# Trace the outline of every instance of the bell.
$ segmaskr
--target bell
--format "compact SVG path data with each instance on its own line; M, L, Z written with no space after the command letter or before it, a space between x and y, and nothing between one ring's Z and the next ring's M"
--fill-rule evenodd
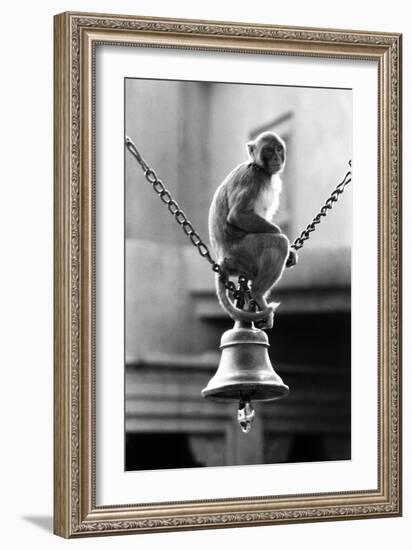
M250 430L255 414L250 400L261 401L268 401L285 397L289 391L289 387L285 385L280 377L274 370L270 362L268 354L269 343L266 333L259 329L255 328L253 324L236 321L234 327L222 335L220 348L222 352L221 360L217 371L202 392L204 398L216 401L224 401L239 400L237 419L242 431L247 434Z
M218 369L202 392L203 397L211 400L220 401L238 400L240 404L239 410L243 410L250 401L268 401L278 399L288 395L289 387L283 383L282 379L274 370L270 362L268 354L269 342L265 332L254 327L252 323L247 323L236 321L234 327L222 335L220 348L222 352L221 360Z

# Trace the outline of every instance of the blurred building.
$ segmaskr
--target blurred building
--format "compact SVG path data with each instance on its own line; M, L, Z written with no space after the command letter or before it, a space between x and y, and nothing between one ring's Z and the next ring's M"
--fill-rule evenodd
M237 403L222 405L206 401L199 395L218 366L220 335L233 324L219 306L215 297L213 274L208 263L201 258L147 182L133 157L126 153L126 221L125 266L126 370L125 393L126 469L145 469L350 459L350 384L351 348L350 267L352 232L352 194L349 186L331 214L321 224L300 253L298 266L286 272L272 297L282 303L276 313L274 328L269 332L272 363L291 391L287 399L255 405L257 418L248 436L241 433L236 421ZM285 139L288 148L281 207L274 219L293 240L309 223L346 172L352 153L352 91L346 90L125 79L126 131L207 242L207 212L215 189L234 166L247 159L245 143L263 130L274 130Z

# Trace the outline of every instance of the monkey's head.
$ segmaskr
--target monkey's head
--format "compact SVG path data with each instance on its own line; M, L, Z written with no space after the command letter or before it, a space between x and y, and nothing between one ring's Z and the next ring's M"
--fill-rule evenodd
M272 132L264 132L258 136L255 140L248 143L247 146L249 154L253 162L260 167L266 172L272 175L283 171L286 159L286 147L284 141L276 134Z

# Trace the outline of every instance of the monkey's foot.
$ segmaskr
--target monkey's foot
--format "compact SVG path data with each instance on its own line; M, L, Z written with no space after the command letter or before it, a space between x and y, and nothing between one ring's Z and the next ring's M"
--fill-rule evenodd
M272 310L271 313L266 318L261 320L254 323L257 328L262 329L269 329L273 328L274 320L274 313Z

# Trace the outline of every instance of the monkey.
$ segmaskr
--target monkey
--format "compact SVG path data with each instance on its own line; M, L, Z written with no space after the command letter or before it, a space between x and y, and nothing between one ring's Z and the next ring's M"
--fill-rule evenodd
M228 276L242 276L251 281L251 296L261 311L245 311L235 307L227 295L224 280L216 273L216 290L219 301L224 310L235 320L254 322L261 328L272 329L274 312L280 303L267 303L267 297L271 289L280 279L286 266L291 267L297 263L297 255L295 250L290 248L289 238L271 220L278 208L282 184L280 176L284 169L286 161L286 145L278 135L272 132L263 132L253 141L247 143L249 158L231 171L216 190L210 206L208 223L210 244L222 271Z

